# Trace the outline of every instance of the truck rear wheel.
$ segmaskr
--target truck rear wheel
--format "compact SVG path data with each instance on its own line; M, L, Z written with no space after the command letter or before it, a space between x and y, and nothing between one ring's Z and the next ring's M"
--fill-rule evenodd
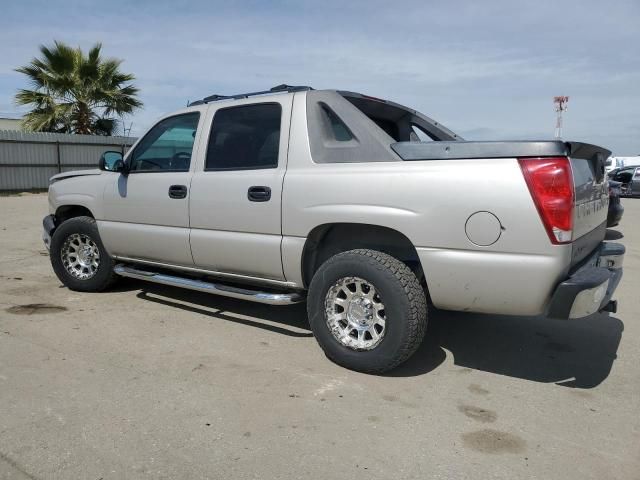
M340 365L350 369L370 373L383 373L396 367L408 359L418 348L425 334L427 322L427 307L425 294L416 276L404 263L386 253L365 249L357 249L337 254L325 262L314 275L310 286L307 308L311 328L318 342L328 358Z
M96 223L92 217L82 216L69 219L62 223L55 231L51 240L50 257L53 269L60 281L71 290L90 292L103 291L116 281L117 275L113 272L114 260L109 256L100 239Z

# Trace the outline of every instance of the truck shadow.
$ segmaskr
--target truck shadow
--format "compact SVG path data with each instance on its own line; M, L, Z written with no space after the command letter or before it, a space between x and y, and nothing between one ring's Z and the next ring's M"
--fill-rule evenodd
M390 376L412 376L426 373L445 360L445 350L451 352L455 366L484 371L544 383L555 383L566 387L587 389L596 387L608 377L615 359L624 327L622 321L605 313L593 315L581 320L555 320L542 317L515 317L439 311L429 324L427 337L416 354L397 370L390 372Z
M136 295L139 299L218 319L266 330L293 337L313 337L306 319L306 304L299 304L288 306L273 306L232 299L195 291L127 279L125 287L141 288L140 292Z
M516 317L439 311L430 319L426 339L413 357L400 367L385 375L393 377L407 377L427 374L442 365L446 358L446 350L452 354L454 364L463 372L468 368L537 382L554 383L567 387L585 389L594 388L607 378L613 365L624 328L622 320L604 313L579 320L554 320L542 317ZM136 295L139 299L215 318L298 338L312 338L308 323L305 303L289 306L269 306L171 287L131 280L127 280L119 289L126 290L142 290Z

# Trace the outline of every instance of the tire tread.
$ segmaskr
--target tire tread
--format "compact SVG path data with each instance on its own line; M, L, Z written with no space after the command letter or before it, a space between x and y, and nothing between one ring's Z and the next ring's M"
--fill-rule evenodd
M427 326L427 301L423 288L415 275L407 265L393 256L379 251L368 249L356 249L343 252L335 255L324 263L328 267L336 263L341 262L350 257L357 256L359 261L365 262L370 266L382 272L386 271L391 273L400 285L409 302L409 311L405 320L408 331L403 343L393 358L371 364L357 370L367 373L378 374L384 373L397 367L413 355L420 345L425 335ZM331 360L344 366L351 367L342 363L340 359L330 356ZM314 288L315 275L310 288Z
M53 269L60 281L71 290L89 292L98 292L106 290L118 280L119 276L113 271L114 261L107 253L101 241L95 220L91 217L87 216L77 216L64 221L56 230L52 240L50 256ZM59 260L58 241L55 234L62 234L74 224L80 227L83 225L95 236L94 240L99 245L101 252L101 263L100 267L107 268L107 271L98 272L95 276L88 280L82 281L71 278L64 268Z

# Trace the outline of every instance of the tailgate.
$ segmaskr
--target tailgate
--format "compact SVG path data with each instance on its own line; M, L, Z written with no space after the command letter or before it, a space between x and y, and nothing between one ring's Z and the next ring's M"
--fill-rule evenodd
M605 169L605 162L611 152L598 146L576 142L567 142L575 189L575 205L573 223L573 235L572 266L580 262L604 240L609 199Z

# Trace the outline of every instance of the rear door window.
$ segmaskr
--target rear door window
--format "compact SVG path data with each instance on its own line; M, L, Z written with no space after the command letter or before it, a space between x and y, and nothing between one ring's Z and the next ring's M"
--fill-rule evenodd
M264 103L236 107L224 108L215 113L209 138L206 161L205 170L242 170L276 168L278 163L282 109L279 103Z

